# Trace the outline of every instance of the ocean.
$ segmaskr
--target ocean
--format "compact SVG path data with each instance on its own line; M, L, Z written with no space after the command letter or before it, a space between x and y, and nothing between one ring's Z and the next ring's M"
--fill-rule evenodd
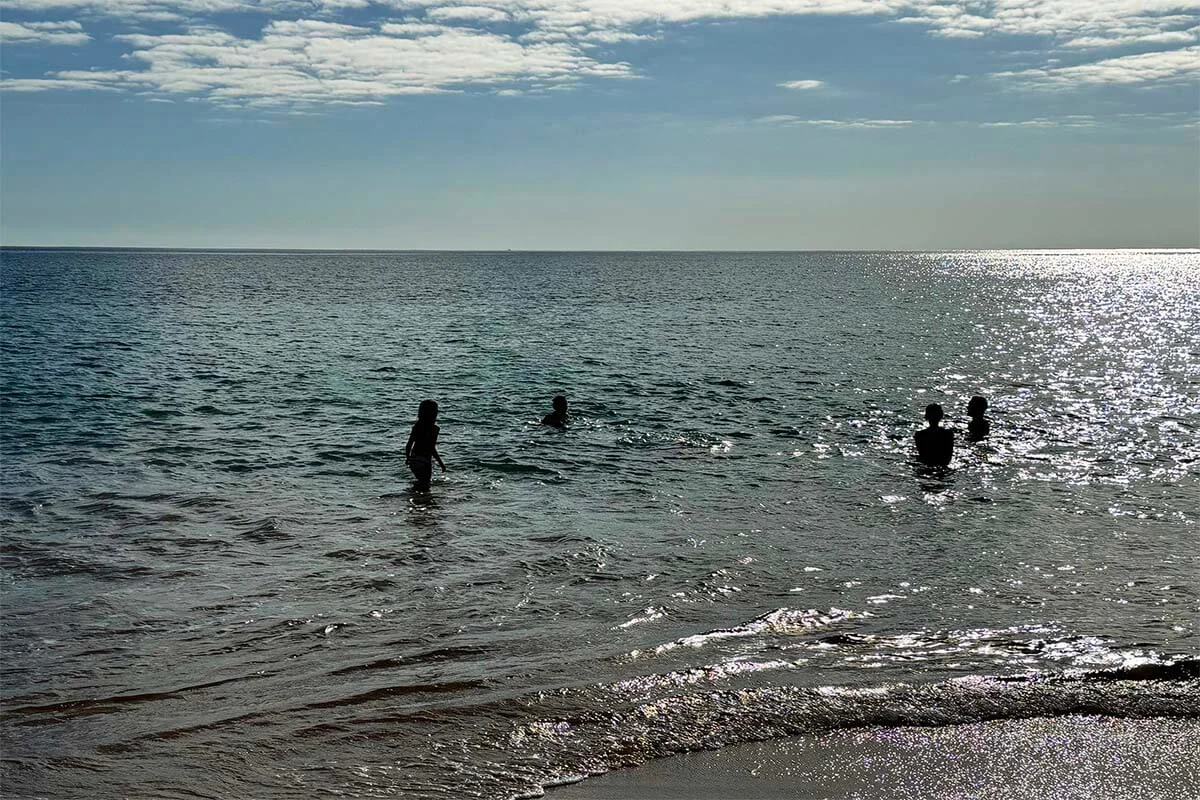
M3 605L0 793L19 798L536 798L549 786L666 755L818 731L1087 714L1133 718L1200 717L1200 253L1189 251L662 253L126 251L4 249L0 258L0 585ZM439 401L441 472L427 495L413 491L402 453L419 401ZM929 402L943 404L958 445L947 469L914 462L913 435ZM988 397L991 436L967 442L965 404L973 394ZM538 425L558 392L571 401L567 430ZM1200 796L1196 777L1178 796Z

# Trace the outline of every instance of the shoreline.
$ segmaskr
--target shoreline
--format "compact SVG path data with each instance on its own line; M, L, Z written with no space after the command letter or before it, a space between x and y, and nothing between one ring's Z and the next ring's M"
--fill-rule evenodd
M1133 719L1092 716L1065 716L984 722L942 727L873 727L803 735L665 758L546 790L546 800L831 800L838 797L868 800L1099 800L1187 800L1200 795L1200 718L1155 718Z

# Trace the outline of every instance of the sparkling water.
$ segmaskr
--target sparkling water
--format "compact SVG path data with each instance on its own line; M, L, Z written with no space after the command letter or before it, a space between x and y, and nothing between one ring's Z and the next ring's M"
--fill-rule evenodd
M516 797L585 773L684 750L860 724L928 724L1064 713L1188 716L1200 705L1200 546L1200 255L1195 252L707 253L446 253L4 250L0 272L2 424L3 794L24 797ZM437 399L445 473L427 494L414 492L402 452L420 400ZM959 442L949 469L918 465L911 440L930 402L942 403ZM965 404L976 393L990 400L991 437L967 443ZM571 400L567 430L538 425L557 392Z

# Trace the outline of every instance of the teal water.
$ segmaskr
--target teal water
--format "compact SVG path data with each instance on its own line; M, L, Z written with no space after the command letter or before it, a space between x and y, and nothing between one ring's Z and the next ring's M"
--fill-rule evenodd
M1195 716L1199 703L1200 254L1195 252L713 253L442 253L43 251L4 249L0 266L3 652L2 793L20 797L507 797L535 795L554 782L676 751L853 724L925 724L1061 713ZM911 438L927 402L941 402L960 430L971 394L988 396L993 433L983 444L961 442L949 470L931 471L912 462ZM419 400L438 399L445 473L427 496L411 492L402 452ZM559 391L571 398L572 424L563 432L536 424Z

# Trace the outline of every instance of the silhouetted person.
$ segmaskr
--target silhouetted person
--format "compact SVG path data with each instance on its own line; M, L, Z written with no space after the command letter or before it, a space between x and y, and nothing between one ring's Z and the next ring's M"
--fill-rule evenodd
M984 415L989 407L986 398L977 395L972 397L967 406L967 413L970 418L968 425L968 440L973 441L979 441L987 437L990 431L990 422Z
M951 460L954 444L952 431L940 427L939 424L944 416L943 408L938 404L934 403L927 406L924 415L929 424L926 428L916 432L914 438L920 460L929 465L942 466L949 464Z
M436 423L438 412L438 404L432 400L424 400L419 404L418 417L412 428L405 450L405 461L409 466L417 481L416 488L421 491L429 490L432 473L432 465L435 459L444 474L446 468L437 450L437 438L440 430Z
M552 405L553 411L542 418L541 424L551 426L558 428L565 428L568 421L568 402L566 397L562 395L558 395L553 398Z

